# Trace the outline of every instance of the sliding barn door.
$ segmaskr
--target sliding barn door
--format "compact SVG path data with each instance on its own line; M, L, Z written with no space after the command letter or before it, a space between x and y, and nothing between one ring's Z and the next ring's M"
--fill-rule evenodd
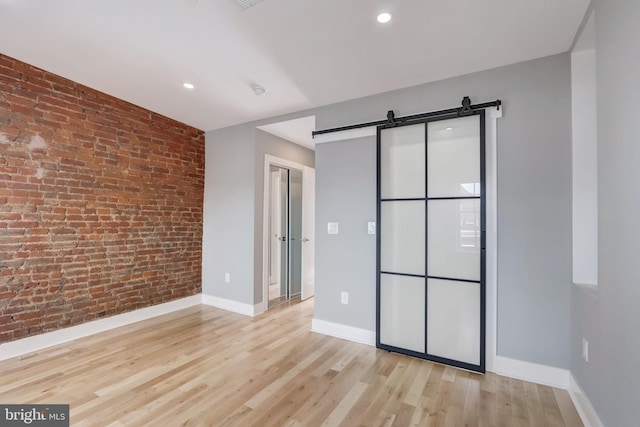
M463 117L451 116L378 129L378 222L377 347L484 373L485 307L485 253L484 111Z

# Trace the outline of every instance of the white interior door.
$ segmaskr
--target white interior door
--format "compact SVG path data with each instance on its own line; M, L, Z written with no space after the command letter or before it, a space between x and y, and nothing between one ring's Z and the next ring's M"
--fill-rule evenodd
M269 210L270 208L269 239L270 248L269 255L269 284L281 284L280 270L281 256L280 246L281 242L280 237L282 235L281 226L280 192L281 180L280 170L270 172L270 201Z
M304 300L314 296L315 290L315 187L315 168L304 167L303 171L302 220L302 280L301 299Z

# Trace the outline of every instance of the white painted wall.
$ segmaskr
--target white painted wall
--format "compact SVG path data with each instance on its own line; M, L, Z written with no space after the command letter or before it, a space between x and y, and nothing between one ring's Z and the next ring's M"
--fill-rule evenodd
M595 286L598 278L598 214L597 133L596 58L595 45L589 40L593 33L594 19L593 14L586 27L571 56L572 90L572 236L573 282L577 284Z

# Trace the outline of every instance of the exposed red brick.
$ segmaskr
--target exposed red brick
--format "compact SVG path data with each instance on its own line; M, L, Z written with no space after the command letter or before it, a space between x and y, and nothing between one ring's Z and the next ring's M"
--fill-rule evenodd
M0 342L9 341L189 296L201 292L202 199L204 176L204 136L203 132L6 56L0 54Z

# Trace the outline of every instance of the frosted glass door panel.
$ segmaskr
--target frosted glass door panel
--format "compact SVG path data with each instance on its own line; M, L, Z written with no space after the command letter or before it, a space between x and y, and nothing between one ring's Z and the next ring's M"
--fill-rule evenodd
M427 307L427 353L431 355L459 361L475 365L480 364L480 284L474 283L429 279L428 284Z
M382 199L399 198L425 198L425 124L419 124L381 130L380 140L380 182Z
M468 116L449 119L452 115L429 117L422 123L386 128L381 126L378 131L378 184L377 203L378 235L377 246L378 264L377 289L378 323L376 329L377 347L480 372L485 369L482 315L484 265L482 259L484 211L483 162L484 137L481 133L485 113L477 111Z
M480 196L480 156L479 115L461 118L432 122L428 124L427 150L428 190L428 197L447 197Z
M425 271L424 265L425 257L425 201L387 201L381 203L380 234L381 250L380 259L381 271L409 274L424 275Z
M480 271L481 259L480 254L481 244L480 225L480 199L454 199L452 200L429 200L428 205L428 259L427 274L431 276L480 281Z
M380 343L421 353L425 353L425 279L405 276L381 274L380 281Z

